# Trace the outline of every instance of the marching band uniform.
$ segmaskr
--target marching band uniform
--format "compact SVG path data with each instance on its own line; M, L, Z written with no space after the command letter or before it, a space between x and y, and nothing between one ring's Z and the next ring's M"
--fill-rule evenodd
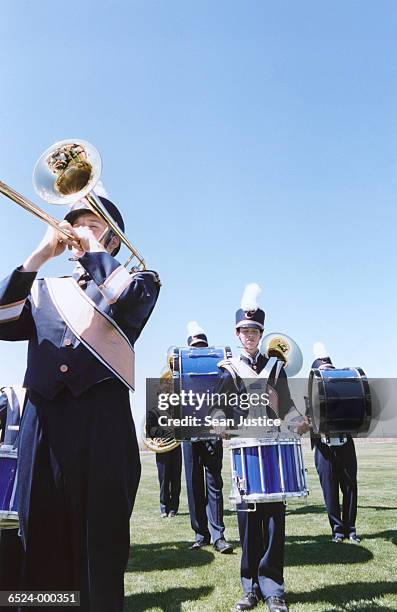
M134 346L154 307L160 290L157 275L149 271L130 275L109 252L86 252L79 260L86 278L80 289L72 279L52 279L68 283L61 298L48 279L36 279L36 273L17 268L0 285L0 340L29 340L28 359L24 384L28 389L28 397L21 425L18 464L18 493L20 526L25 556L23 589L28 590L79 590L81 594L80 610L90 612L118 612L122 610L124 592L123 579L129 552L129 522L140 477L139 451L130 407L128 386L132 386L131 373L123 370L123 363L132 364ZM117 208L105 198L100 198L105 207L123 231L125 225ZM88 325L79 335L79 322L72 318L89 304ZM80 214L88 212L80 208L64 217L72 224ZM72 292L75 302L71 312L61 311ZM109 330L110 337L102 337L102 329ZM63 318L70 315L67 324Z
M224 538L225 525L223 519L223 481L221 476L223 456L223 447L221 439L213 440L183 441L183 450L189 511L192 528L196 534L195 542L189 547L193 550L197 550L204 546L209 545L212 539L215 550L223 554L233 553L233 548ZM195 322L189 322L188 327L188 345L195 347L208 347L208 341L203 329Z
M239 610L249 610L254 608L263 597L272 612L287 612L287 607L284 600L285 589L283 576L285 537L285 504L281 502L257 503L255 511L248 511L245 503L237 506L237 515L242 553L240 575L244 594L235 607ZM219 387L217 393L225 395L246 393L247 388L243 378L247 379L247 372L252 371L252 380L267 367L268 392L272 388L277 392L278 402L267 407L267 417L284 419L287 414L295 408L290 394L287 378L282 362L274 357L269 358L261 354L258 349L254 355L242 350L239 360L226 360L217 365L223 369ZM264 328L265 312L258 307L257 300L260 290L257 285L248 285L243 295L241 307L236 313L236 333L240 333L240 328L249 328L259 330L261 336ZM229 416L239 417L241 413L235 409L229 411Z
M337 543L342 542L344 538L349 538L351 542L359 543L360 539L356 533L357 499L357 460L354 442L351 434L345 434L338 437L322 438L312 435L311 440L312 446L315 450L314 456L316 469L318 473L330 524L332 531L332 541ZM324 347L321 343L315 343L315 350L316 358L311 368L326 369L334 369L333 364ZM340 504L339 489L342 493L342 509Z
M170 451L162 453L156 453L156 463L160 488L160 511L162 518L169 517L175 517L178 512L179 506L181 486L182 458L182 451L180 445Z
M26 398L26 392L24 388L20 386L15 385L13 386L5 386L0 389L0 428L2 429L1 442L6 445L10 445L16 448L18 440L20 421Z
M172 518L177 515L179 507L181 487L182 457L182 451L179 444L174 449L164 452L156 452L155 454L158 477L160 488L160 513L162 518L168 517ZM160 414L156 408L147 411L146 420L146 435L150 438L163 440L174 436L170 428L160 426L158 421ZM167 366L160 375L159 393L170 393L172 386L172 372Z

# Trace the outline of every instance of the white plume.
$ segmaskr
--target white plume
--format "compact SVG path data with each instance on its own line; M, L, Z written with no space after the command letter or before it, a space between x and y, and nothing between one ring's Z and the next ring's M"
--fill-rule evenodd
M249 283L245 288L241 301L241 308L246 312L250 311L254 311L258 309L259 305L258 299L261 292L261 289L258 284L254 283Z
M329 354L326 349L323 343L321 342L315 342L313 345L313 352L316 359L321 359L327 357L329 357Z
M107 192L101 180L98 180L98 181L95 186L94 190L96 194L96 195L101 196L107 198L109 197Z
M187 329L188 335L193 337L198 335L199 334L205 334L205 333L202 327L195 321L190 321L187 325Z

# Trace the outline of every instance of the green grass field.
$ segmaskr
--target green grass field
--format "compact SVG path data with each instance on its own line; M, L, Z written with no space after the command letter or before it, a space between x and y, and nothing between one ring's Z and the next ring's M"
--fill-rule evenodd
M397 610L397 445L390 443L367 443L357 444L359 493L357 531L362 538L360 546L351 543L335 544L330 541L330 530L311 450L305 450L305 464L307 468L310 493L307 505L301 503L288 506L287 512L287 529L285 575L287 598L291 611L354 611ZM194 538L189 519L183 473L180 513L175 519L160 519L158 504L159 489L154 454L142 454L142 476L131 524L131 543L130 559L125 581L126 587L125 612L137 612L147 610L168 612L214 610L218 611L231 610L241 594L239 576L240 550L235 512L229 510L228 496L230 488L229 455L224 451L224 488L226 536L236 547L234 555L221 555L209 547L196 551L189 551L188 546ZM261 603L256 610L267 610Z

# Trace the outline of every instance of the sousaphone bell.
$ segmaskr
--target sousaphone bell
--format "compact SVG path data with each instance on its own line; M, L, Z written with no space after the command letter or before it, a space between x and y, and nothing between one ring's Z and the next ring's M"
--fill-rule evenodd
M289 336L283 333L270 333L263 337L260 343L259 348L261 354L269 358L272 357L276 357L284 362L284 368L287 376L292 377L299 373L303 364L303 355L297 343Z

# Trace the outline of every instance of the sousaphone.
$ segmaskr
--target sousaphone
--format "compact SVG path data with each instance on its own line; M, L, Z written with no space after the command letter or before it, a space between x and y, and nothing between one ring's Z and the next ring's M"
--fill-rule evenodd
M259 349L262 354L267 357L276 357L284 362L284 368L287 376L292 377L299 373L303 364L303 355L297 343L289 336L283 333L270 333L263 337L259 346Z

